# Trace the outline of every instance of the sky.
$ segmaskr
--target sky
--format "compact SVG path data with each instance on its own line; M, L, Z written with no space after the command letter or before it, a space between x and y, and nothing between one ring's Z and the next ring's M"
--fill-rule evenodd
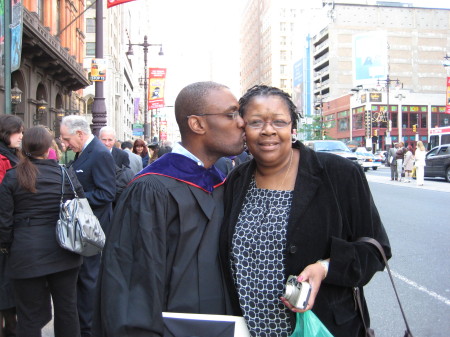
M153 51L153 55L149 54L151 67L153 62L158 62L157 66L167 66L166 93L166 100L168 105L172 105L177 93L186 85L193 82L211 79L229 86L236 96L240 96L239 79L239 33L241 14L247 0L167 0L163 1L147 0L137 0L129 3L136 9L141 11L143 5L148 14L148 27L149 43L163 43L165 56L161 58L155 57L158 50ZM450 8L450 0L427 0L415 1L411 0L403 2L412 2L417 6L441 8ZM310 0L305 5L314 2ZM319 0L314 1L321 4Z

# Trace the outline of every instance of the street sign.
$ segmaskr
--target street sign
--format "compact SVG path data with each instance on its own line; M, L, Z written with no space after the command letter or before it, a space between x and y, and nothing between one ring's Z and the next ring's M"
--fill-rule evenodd
M132 130L133 136L142 136L144 133L144 125L139 123L134 123L136 124L132 124Z

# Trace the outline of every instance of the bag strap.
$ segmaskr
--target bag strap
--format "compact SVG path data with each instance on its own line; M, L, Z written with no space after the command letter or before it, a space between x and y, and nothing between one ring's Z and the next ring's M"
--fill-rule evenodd
M62 186L61 188L62 192L61 201L62 201L64 193L65 180L65 176L66 176L70 184L72 190L76 199L78 196L75 189L72 181L69 175L65 166L64 165L60 165L60 166L62 173Z
M403 309L396 289L394 282L387 260L384 250L380 243L376 240L372 238L366 237L361 237L356 240L356 242L364 242L369 243L373 245L377 248L381 255L384 261L387 270L399 305L406 328L405 336L413 337L411 332ZM363 324L368 332L362 313L362 305L360 295L359 288L355 288L354 292L358 307L362 317L363 317Z

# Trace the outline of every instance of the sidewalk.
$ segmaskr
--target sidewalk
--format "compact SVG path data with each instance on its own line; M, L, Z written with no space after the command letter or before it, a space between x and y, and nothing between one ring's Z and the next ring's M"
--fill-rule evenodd
M437 191L450 193L450 183L443 180L438 180L425 178L424 185L422 186L416 186L416 180L414 179L411 180L411 183L407 183L396 181L390 181L390 177L382 176L377 176L366 174L366 177L369 182L373 182L394 185L404 187L421 189ZM384 168L379 168L382 169Z

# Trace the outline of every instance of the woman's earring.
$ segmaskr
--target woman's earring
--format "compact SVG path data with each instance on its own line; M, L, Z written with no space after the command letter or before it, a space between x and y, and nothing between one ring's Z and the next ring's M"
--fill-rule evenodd
M295 129L295 133L294 131L291 136L292 140L291 138L292 143L295 143L297 140L297 134Z

